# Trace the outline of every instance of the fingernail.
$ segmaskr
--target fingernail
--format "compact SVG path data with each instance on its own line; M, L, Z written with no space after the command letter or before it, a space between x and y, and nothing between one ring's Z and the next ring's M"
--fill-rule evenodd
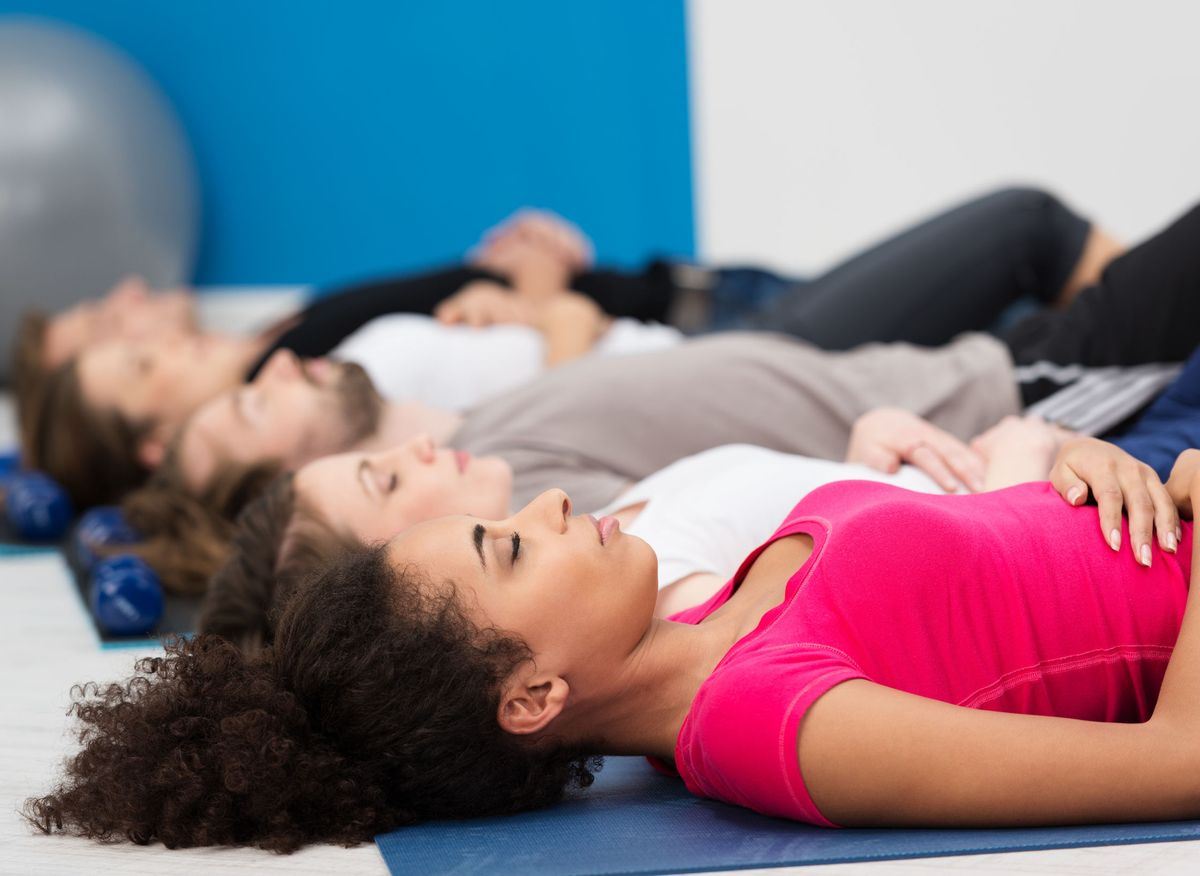
M1151 564L1151 547L1147 544L1142 545L1140 553L1141 557L1141 563L1148 568Z
M1077 485L1068 490L1067 499L1070 504L1075 505L1080 497L1081 490Z
M1177 540L1174 533L1169 533L1165 536L1166 550L1173 553L1177 550Z
M1114 551L1118 551L1120 549L1121 537L1120 529L1115 528L1110 532L1109 541L1110 545Z

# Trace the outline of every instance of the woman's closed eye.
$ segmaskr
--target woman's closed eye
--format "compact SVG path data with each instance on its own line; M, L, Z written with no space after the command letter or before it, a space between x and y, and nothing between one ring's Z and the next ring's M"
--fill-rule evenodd
M365 458L360 461L357 472L358 479L363 490L370 498L380 499L396 491L400 484L399 473L382 471L373 466L370 461Z

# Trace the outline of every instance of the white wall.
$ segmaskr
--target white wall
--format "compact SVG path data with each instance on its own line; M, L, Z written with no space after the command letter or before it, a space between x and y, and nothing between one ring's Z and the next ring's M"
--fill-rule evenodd
M699 253L708 260L754 260L810 272L926 211L990 186L1021 181L1049 187L1127 240L1149 233L1200 196L1200 3L1177 0L1090 3L1085 0L1008 0L984 3L961 0L801 0L689 0L689 26Z

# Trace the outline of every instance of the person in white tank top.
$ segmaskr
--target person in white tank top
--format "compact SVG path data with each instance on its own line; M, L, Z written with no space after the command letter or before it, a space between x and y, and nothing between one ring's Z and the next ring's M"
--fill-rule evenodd
M606 319L599 311L589 312L588 303L555 301L551 307L571 306L574 319L534 318L527 324L495 324L477 328L462 324L448 325L430 316L397 314L376 318L347 338L334 352L334 358L358 363L364 368L383 397L390 400L415 401L458 412L532 381L546 370L575 358L596 356L607 357L660 350L678 345L685 337L674 327L628 319Z
M944 492L931 477L913 466L904 466L894 473L884 473L860 464L823 460L777 452L754 445L725 445L682 459L632 486L615 501L594 513L596 517L614 516L621 522L622 530L642 538L653 547L658 559L660 589L670 588L697 574L715 575L723 580L733 574L744 557L767 539L800 499L819 486L843 480L882 481L919 492L936 493Z

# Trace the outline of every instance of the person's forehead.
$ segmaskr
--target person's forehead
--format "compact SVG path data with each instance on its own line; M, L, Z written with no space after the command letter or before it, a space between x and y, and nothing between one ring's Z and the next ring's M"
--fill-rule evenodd
M102 343L82 349L76 359L76 368L82 394L89 404L100 406L111 406L116 404L117 399L127 394L121 391L132 385L128 379L131 375L123 374L121 368L123 361L129 354L120 343Z
M293 483L296 494L307 498L315 504L321 504L324 498L324 492L321 488L322 484L326 482L334 476L338 461L336 457L325 457L300 467L295 474Z
M334 457L326 457L301 467L296 473L292 484L298 504L302 503L315 511L326 520L341 520L353 529L349 522L362 516L355 513L363 508L362 497L352 476L341 476L351 471L349 463Z
M74 306L53 316L46 325L43 346L43 365L48 368L56 368L80 353L90 334L91 310L81 303Z
M407 527L391 539L388 546L388 553L393 563L421 565L423 560L435 555L439 562L457 568L464 557L469 559L475 556L472 545L474 521L466 516L449 516L422 521Z

